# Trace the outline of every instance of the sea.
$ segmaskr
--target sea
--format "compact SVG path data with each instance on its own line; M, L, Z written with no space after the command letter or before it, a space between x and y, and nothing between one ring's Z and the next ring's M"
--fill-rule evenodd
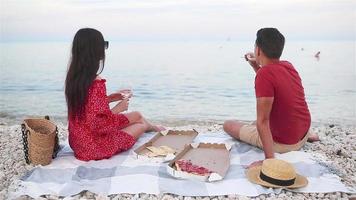
M165 124L223 123L226 119L235 119L251 121L256 119L256 100L254 90L254 83L255 73L244 59L244 54L253 50L255 41L235 41L230 38L222 41L110 41L110 45L106 52L105 66L101 76L106 79L107 92L111 93L124 88L131 88L134 94L131 100L128 111L139 111L148 119ZM67 114L64 92L64 82L71 54L71 41L60 42L4 42L0 44L0 118L18 122L29 117L39 117L47 115L66 124ZM356 41L332 40L324 41L296 40L286 42L283 54L281 59L290 61L295 67L301 76L308 105L311 112L313 123L332 123L356 125ZM319 59L313 56L320 51Z

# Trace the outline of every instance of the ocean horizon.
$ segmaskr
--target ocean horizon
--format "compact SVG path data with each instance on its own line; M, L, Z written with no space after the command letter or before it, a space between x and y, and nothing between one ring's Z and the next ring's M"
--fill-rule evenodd
M130 102L129 111L140 111L149 119L166 123L178 123L183 121L187 123L200 123L209 122L220 123L228 119L237 119L249 121L255 120L256 114L254 87L254 81L255 73L242 56L247 52L253 51L254 41L236 41L229 39L221 41L180 41L144 42L134 41L128 42L112 41L106 53L105 67L101 76L107 80L106 84L108 93L124 88L129 88L133 90L134 96ZM0 92L0 117L17 120L21 120L29 116L40 116L49 115L61 121L66 122L66 105L64 95L64 81L70 56L71 42L2 42L0 46L0 67L1 71ZM356 121L356 96L355 41L331 41L287 40L281 60L291 61L301 76L313 122L330 122L354 125ZM321 52L319 60L313 56L317 51Z

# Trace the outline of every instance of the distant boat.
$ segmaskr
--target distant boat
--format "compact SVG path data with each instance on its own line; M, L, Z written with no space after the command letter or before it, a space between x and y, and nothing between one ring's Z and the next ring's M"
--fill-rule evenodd
M320 56L320 51L318 51L314 56L314 57L319 58Z

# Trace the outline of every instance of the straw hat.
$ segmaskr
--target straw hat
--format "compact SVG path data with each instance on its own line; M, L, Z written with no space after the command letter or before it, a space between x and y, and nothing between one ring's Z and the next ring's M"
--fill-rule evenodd
M247 172L247 176L248 180L252 182L266 187L279 188L298 188L306 186L308 184L308 180L304 177L296 173L294 167L289 163L281 160L275 159L267 159L263 161L262 166L258 166L250 168Z

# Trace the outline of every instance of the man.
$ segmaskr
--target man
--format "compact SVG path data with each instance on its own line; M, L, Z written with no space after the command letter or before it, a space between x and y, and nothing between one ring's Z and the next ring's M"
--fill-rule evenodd
M255 83L255 91L257 103L257 121L251 125L234 120L229 120L224 123L224 130L234 138L258 147L264 150L265 158L274 158L274 152L282 153L290 151L299 150L305 143L309 136L311 141L319 140L317 135L310 135L309 130L311 122L311 116L306 102L303 88L300 76L292 64L286 61L281 61L280 57L284 48L285 38L276 28L263 28L258 31L255 46L254 53L246 53L245 58L256 72ZM250 167L258 165L263 161L258 161L251 164Z

